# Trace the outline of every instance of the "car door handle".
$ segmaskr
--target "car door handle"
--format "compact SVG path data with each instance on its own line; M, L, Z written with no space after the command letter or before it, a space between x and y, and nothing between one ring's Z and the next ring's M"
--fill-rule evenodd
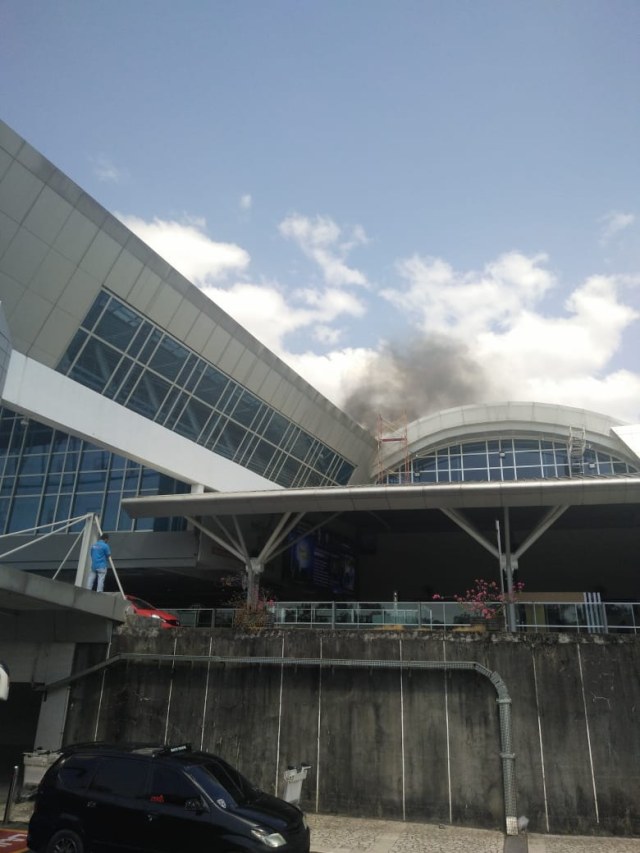
M86 806L88 808L94 808L97 806L97 802L95 801L87 801Z

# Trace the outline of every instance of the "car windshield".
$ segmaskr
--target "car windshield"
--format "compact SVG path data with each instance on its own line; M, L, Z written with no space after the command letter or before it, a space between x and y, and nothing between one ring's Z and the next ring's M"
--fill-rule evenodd
M195 779L216 802L224 807L245 804L256 798L257 790L249 781L230 765L220 759L211 757L191 767L190 771ZM224 799L224 805L219 801Z
M133 605L139 609L148 610L155 610L156 608L151 604L143 600L133 596L129 596L128 599Z

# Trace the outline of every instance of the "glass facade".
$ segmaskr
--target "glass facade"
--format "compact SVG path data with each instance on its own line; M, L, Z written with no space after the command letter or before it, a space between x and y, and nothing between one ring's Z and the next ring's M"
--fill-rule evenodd
M347 460L293 423L232 379L106 291L101 291L56 369L84 385L163 426L285 487L347 485L354 468Z
M6 408L0 408L0 533L5 534L29 529L92 512L98 514L104 531L130 531L139 530L172 531L186 529L185 519L131 519L121 507L121 498L145 495L189 493L190 486L105 450L85 441L27 418Z
M385 483L444 483L478 481L507 481L528 479L567 478L574 476L609 476L620 474L637 473L637 469L603 450L587 447L577 456L571 455L568 442L555 441L538 438L513 438L474 440L442 447L412 458L407 473L404 464L385 474Z

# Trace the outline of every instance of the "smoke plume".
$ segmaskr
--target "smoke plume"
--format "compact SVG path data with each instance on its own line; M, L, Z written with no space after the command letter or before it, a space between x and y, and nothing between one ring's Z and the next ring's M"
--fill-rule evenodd
M378 415L390 422L397 422L406 417L407 422L443 409L485 401L490 384L485 372L472 358L468 348L458 342L441 337L400 344L387 344L371 362L364 380L345 400L342 407L349 415L366 428L375 431Z

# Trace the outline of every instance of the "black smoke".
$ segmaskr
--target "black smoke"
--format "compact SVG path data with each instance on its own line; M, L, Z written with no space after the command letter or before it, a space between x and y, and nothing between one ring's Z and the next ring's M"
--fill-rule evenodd
M387 343L370 364L367 375L357 388L348 395L342 407L355 421L375 432L378 416L391 423L396 423L406 418L407 422L443 409L486 401L490 384L484 371L474 360L468 348L462 344L445 338L432 338L428 340L416 340L402 344Z

